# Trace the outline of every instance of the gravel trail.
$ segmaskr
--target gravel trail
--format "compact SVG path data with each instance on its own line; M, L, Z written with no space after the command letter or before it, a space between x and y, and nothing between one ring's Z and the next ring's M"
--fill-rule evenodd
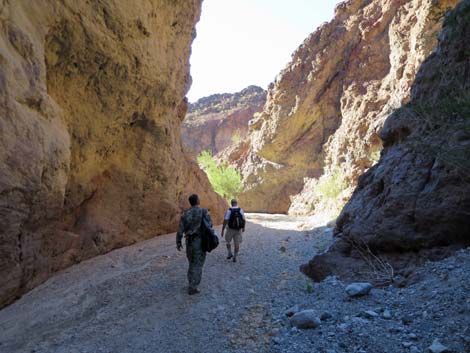
M8 307L0 311L0 353L138 353L142 352L171 353L256 353L260 352L285 353L413 353L428 352L433 343L444 352L470 352L470 249L462 250L444 261L431 263L415 270L414 277L420 280L405 288L389 287L372 289L369 295L352 299L344 292L347 284L331 276L321 283L313 283L299 272L299 265L310 259L315 252L325 250L332 242L331 228L322 227L312 228L312 220L278 215L250 214L238 263L227 261L224 242L212 253L208 254L199 295L188 296L186 279L187 261L184 253L175 251L175 234L165 235L88 260L61 272ZM295 306L293 311L312 310L321 320L320 326L305 331L291 326L285 311Z
M249 215L250 219L237 264L226 260L224 242L206 258L200 295L188 296L186 292L186 278L187 262L184 252L175 251L175 234L160 236L83 262L59 273L0 312L0 352L48 352L80 353L115 352L266 352L270 351L273 303L278 300L280 292L286 292L293 286L304 287L307 280L298 270L300 264L311 257L316 240L314 235L319 233L318 243L325 242L325 236L321 230L307 232L296 230L303 220L274 215ZM296 250L282 252L294 245Z

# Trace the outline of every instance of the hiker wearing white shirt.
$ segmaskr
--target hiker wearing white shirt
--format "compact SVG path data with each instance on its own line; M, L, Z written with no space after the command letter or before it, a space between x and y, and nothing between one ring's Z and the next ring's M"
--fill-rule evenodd
M246 220L245 215L243 210L239 207L236 199L232 199L231 202L232 207L231 207L226 211L225 215L221 235L223 239L225 229L227 228L227 232L225 233L225 237L228 254L227 259L232 259L233 257L233 262L236 262L239 250L240 243L242 242L242 234L245 230L245 224ZM232 238L234 243L234 253L232 255L231 246Z

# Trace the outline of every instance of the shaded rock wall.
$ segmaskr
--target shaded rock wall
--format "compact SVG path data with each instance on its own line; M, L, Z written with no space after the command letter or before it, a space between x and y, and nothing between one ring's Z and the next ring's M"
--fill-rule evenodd
M421 67L411 91L411 101L392 114L386 121L380 135L384 147L379 163L361 176L355 192L338 219L336 231L337 239L335 244L327 253L317 257L302 268L304 272L317 280L331 273L347 274L351 272L353 261L359 259L357 247L366 247L375 253L386 254L399 254L402 259L410 255L424 254L425 259L435 248L440 256L446 255L450 249L470 244L470 41L470 0L465 0L446 17L437 48ZM398 256L389 260L395 265Z
M192 192L200 192L204 204L210 207L217 221L225 203L213 193L205 176L182 150L180 140L180 125L188 107L184 97L190 85L189 66L190 45L195 35L194 26L199 17L201 1L123 1L6 1L0 1L0 306L6 304L49 277L51 273L89 257L159 234L175 231L180 211L187 206L187 195Z
M184 147L193 155L197 155L204 150L209 150L216 154L226 148L246 138L248 131L248 122L252 119L254 114L261 111L266 101L266 91L259 87L255 86L250 86L241 91L233 94L217 94L202 98L196 102L189 105L189 109L182 126L182 139Z
M458 1L408 0L393 1L387 0L351 0L337 5L334 20L318 28L294 53L291 61L269 88L267 102L260 117L252 123L248 142L241 144L238 151L230 150L229 157L242 171L247 191L239 198L247 210L256 211L305 213L314 212L318 206L312 180L316 180L323 174L338 170L349 190L344 196L348 197L352 191L358 176L374 164L374 157L382 147L377 133L382 126L387 115L409 99L410 88L419 66L435 46L443 15L447 9L455 5Z

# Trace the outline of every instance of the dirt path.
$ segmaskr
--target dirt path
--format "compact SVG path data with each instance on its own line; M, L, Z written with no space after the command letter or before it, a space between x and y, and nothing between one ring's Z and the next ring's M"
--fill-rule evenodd
M224 243L213 253L209 254L204 270L201 294L189 297L186 293L186 273L187 263L184 253L176 252L174 234L162 236L91 259L59 273L12 305L0 311L0 352L43 352L90 353L107 352L269 352L273 344L271 335L277 330L278 323L273 317L273 309L278 312L294 302L292 288L302 291L307 285L307 279L297 271L300 264L311 258L316 248L324 248L330 240L329 234L320 228L310 232L297 230L305 220L283 216L251 215L238 264L225 260L225 247Z

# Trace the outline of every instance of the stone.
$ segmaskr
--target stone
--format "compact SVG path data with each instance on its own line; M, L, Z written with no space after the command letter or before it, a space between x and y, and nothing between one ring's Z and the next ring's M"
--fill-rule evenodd
M404 328L399 326L393 326L395 327L391 327L389 330L389 332L394 333L402 333L404 330Z
M290 319L290 321L291 325L299 329L310 329L315 328L321 325L321 321L320 320L317 316L314 310L303 310L293 315Z
M379 317L379 314L372 310L366 310L368 311L364 311L363 314L365 317L373 319L374 318Z
M438 339L434 339L434 340L431 346L428 347L429 352L434 353L442 353L449 352L449 349L441 343Z
M288 317L292 317L295 314L300 311L300 309L299 305L295 305L285 311L285 315Z
M370 290L374 287L369 283L365 282L356 282L358 283L353 283L349 285L345 288L345 290L348 296L353 297L358 297L363 296L369 294Z
M391 312L387 309L385 309L382 314L382 317L387 320L390 320L392 317Z

